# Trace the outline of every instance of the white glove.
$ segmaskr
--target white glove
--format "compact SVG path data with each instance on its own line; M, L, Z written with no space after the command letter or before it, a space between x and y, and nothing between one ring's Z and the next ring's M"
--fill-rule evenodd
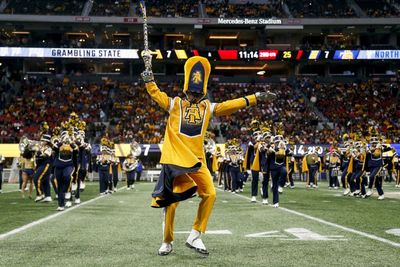
M276 94L271 92L267 90L268 91L260 92L256 92L255 95L257 99L258 100L264 101L267 100L273 101L272 100L276 99L277 95Z
M144 82L146 83L150 82L154 82L154 77L153 73L151 69L151 64L152 56L149 51L143 51L142 56L144 62L145 68L145 69L141 74L141 76Z

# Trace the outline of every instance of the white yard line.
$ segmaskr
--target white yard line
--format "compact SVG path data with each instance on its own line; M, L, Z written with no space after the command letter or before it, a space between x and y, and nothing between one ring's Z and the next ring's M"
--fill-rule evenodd
M382 242L398 248L400 248L400 243L395 242L384 238L380 237L367 233L334 223L315 217L299 212L289 209L281 207L279 207L278 210L282 210L311 220L327 225L341 229L345 231L353 233L362 236L366 237L370 239ZM250 201L252 199L251 198L238 194L234 194L237 196ZM216 190L223 192L223 190L219 189Z
M91 203L107 196L109 195L102 195L97 197L81 203L77 205L67 209L61 212L58 212L25 225L0 235L0 240L3 240L11 236L26 230L35 226L43 223L60 216L65 214L73 210ZM118 189L117 191L118 191L127 187L125 186L123 187Z
M20 191L18 190L13 190L11 191L3 191L0 195L1 197L1 194L11 193Z

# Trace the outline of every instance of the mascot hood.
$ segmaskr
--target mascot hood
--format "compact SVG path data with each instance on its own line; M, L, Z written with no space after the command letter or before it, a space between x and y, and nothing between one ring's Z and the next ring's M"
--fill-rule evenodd
M186 62L184 66L184 71L185 77L183 91L186 95L188 91L193 93L202 94L203 98L207 93L207 88L209 76L210 76L211 68L210 64L207 58L199 56L190 57Z

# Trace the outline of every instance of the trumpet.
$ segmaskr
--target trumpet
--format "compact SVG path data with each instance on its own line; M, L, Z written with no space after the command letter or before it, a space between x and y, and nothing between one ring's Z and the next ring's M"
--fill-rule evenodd
M216 145L214 140L210 138L207 138L204 143L204 146L206 153L214 154L216 150Z
M139 157L142 151L141 146L140 148L140 144L135 141L134 141L130 143L131 154L135 157Z
M41 146L41 142L39 141L31 140L29 139L25 136L23 136L20 140L19 145L19 149L21 154L25 152L26 151L30 151L37 152L39 151Z

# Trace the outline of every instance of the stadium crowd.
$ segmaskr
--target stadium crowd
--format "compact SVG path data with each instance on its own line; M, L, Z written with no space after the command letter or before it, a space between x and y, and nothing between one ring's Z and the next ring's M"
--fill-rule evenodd
M301 89L315 105L330 121L334 123L335 130L339 136L346 131L351 132L363 131L370 126L377 126L379 131L395 143L400 141L400 111L397 106L400 100L399 87L399 83L392 83L376 82L369 80L365 82L351 83L320 83L310 80L303 80L298 84Z
M3 13L10 14L29 14L52 15L81 15L82 10L86 0L74 0L70 1L56 0L51 1L37 0L10 0Z
M233 4L226 0L214 1L208 1L204 1L205 7L205 13L210 17L228 18L233 17L261 18L280 17L278 18L286 17L283 10L282 5L282 1L278 0L268 1L268 3L260 4L253 3L249 2L242 4Z
M146 10L148 16L161 17L167 17L171 18L176 17L199 17L199 0L188 0L190 1L176 0L172 1L164 0L159 1L153 0L149 0L151 1L146 1ZM140 7L137 5L136 14L141 15Z
M91 10L90 13L91 16L128 16L130 12L130 5L131 1L127 0L95 0L94 2L93 0L93 5Z
M286 3L293 17L298 18L312 18L325 17L329 18L350 17L356 17L354 10L348 6L345 0L334 0L336 1L320 0L299 1L293 0L286 0Z
M367 16L372 17L398 17L400 16L399 1L394 0L388 1L381 1L361 0L357 0L355 1L366 14ZM395 5L399 6L397 7L393 6Z

